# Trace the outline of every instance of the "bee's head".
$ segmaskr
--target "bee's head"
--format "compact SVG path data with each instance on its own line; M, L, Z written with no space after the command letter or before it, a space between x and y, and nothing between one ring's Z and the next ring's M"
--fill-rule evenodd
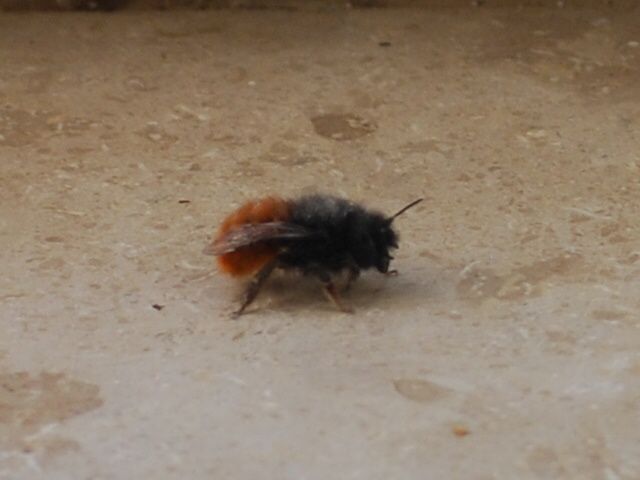
M398 237L392 227L394 219L423 200L421 197L407 205L393 215L384 220L384 224L380 226L377 232L377 239L375 240L376 248L378 253L377 257L376 268L382 273L387 273L389 268L390 260L394 259L389 253L389 249L398 249Z
M420 199L413 202L402 209L391 217L386 217L381 214L369 214L367 218L361 217L359 222L354 222L353 226L358 226L352 232L357 240L353 245L354 247L352 253L358 265L362 268L369 268L374 267L382 273L388 273L390 262L393 258L389 251L398 248L398 237L392 225L395 218L411 207L423 200Z
M394 258L389 251L398 248L398 237L391 224L386 218L381 221L375 221L371 223L370 236L375 246L375 256L374 265L376 269L382 273L388 273L390 261Z

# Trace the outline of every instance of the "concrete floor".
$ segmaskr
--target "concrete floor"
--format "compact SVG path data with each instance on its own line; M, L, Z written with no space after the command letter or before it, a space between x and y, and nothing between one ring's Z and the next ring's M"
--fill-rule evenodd
M0 16L0 325L0 479L575 479L636 480L640 478L640 28L638 11L545 9L469 10L335 10L319 12L231 11ZM402 234L395 279L367 274L346 297L356 315L336 313L314 283L276 277L245 318L228 319L243 285L217 274L212 258L200 254L222 216L249 198L275 192L288 196L316 190L334 192L390 212L421 195L427 200L396 222Z

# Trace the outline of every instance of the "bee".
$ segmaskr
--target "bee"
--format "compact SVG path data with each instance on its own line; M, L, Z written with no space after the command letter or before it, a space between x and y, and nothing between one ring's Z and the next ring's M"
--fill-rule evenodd
M344 304L333 280L337 274L347 274L347 288L358 278L362 270L375 269L383 274L394 275L397 271L388 269L392 258L390 251L398 248L398 236L393 227L393 220L424 199L417 199L390 216L366 208L359 204L335 196L315 194L289 200L273 196L247 202L227 217L220 226L217 234L204 253L216 256L220 271L235 277L253 275L240 306L232 315L239 316L253 302L267 279L276 269L300 271L303 275L314 276L322 282L325 293L337 308L344 312L353 313L352 309Z

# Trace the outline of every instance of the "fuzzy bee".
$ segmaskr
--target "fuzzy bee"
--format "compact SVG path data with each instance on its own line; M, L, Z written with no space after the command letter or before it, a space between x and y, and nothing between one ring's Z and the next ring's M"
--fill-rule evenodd
M387 216L345 199L327 195L310 195L291 200L273 196L248 202L232 213L224 220L211 244L205 249L205 253L217 256L220 271L236 277L254 275L245 292L243 301L234 315L240 315L254 300L266 280L275 269L294 270L319 278L329 299L343 312L353 312L342 301L333 280L334 275L346 272L349 286L357 278L362 270L375 269L384 274L396 274L395 270L388 270L391 259L390 250L398 248L398 236L392 225L395 218L424 199L419 199L412 202L393 215Z

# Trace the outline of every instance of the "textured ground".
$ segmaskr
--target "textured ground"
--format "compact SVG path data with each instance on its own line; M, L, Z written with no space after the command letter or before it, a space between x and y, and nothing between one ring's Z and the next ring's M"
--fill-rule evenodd
M0 478L12 479L425 479L579 479L634 480L640 478L640 81L640 24L637 11L545 9L467 10L119 12L113 15L0 15ZM217 275L211 258L200 254L217 223L231 209L251 197L273 192L289 196L318 189L344 195L391 212L420 195L427 200L398 221L402 236L397 278L366 277L345 297L357 310L353 317L335 311L312 283L277 277L249 314L237 322L227 318L241 287Z

